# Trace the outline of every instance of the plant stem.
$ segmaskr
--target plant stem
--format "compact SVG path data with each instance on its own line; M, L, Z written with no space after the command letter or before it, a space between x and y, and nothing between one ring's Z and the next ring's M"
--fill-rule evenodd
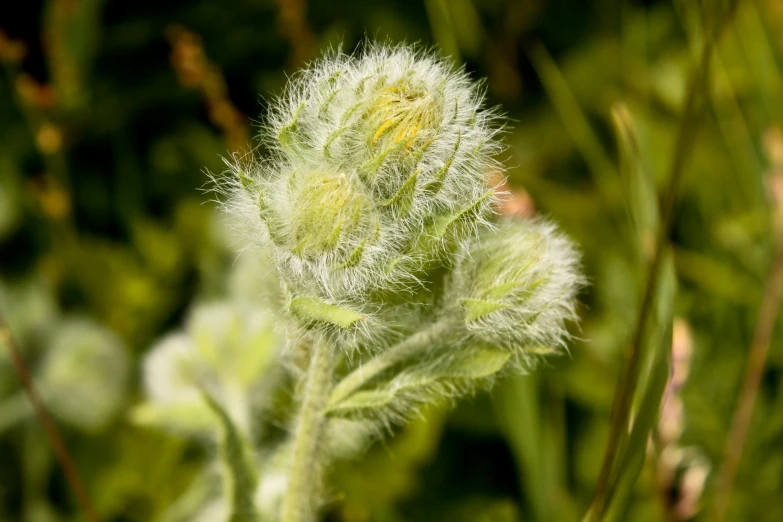
M724 520L729 505L730 495L733 486L734 478L743 449L759 389L773 330L779 313L781 300L783 296L783 237L779 237L775 258L766 283L753 338L749 351L748 360L741 390L733 417L731 428L726 444L723 462L715 492L714 519L719 522Z
M606 451L588 520L601 520L612 488L612 475L623 434L628 433L631 416L631 408L637 385L642 353L642 346L647 338L662 271L665 248L674 219L674 209L686 160L694 139L698 118L699 94L705 90L714 39L707 38L700 59L691 78L687 97L681 117L666 189L661 206L662 221L659 228L652 260L650 264L643 298L629 356L616 390L612 409L610 433Z
M319 451L325 420L324 411L332 384L336 348L323 337L313 344L309 369L307 375L303 398L295 431L291 456L289 481L282 505L281 522L312 522L315 518L316 509L315 492L318 488L320 479Z
M437 343L439 338L454 330L455 325L452 320L445 319L434 323L426 329L420 331L405 339L351 372L340 381L334 388L329 398L328 405L333 406L348 397L370 380L395 364L416 353Z
M99 522L100 520L90 500L83 482L57 428L55 423L47 411L35 386L28 368L14 340L1 312L0 313L0 344L7 345L13 364L25 391L36 414L44 429L62 469L67 481L73 492L85 518L89 522Z
M253 501L253 497L258 481L257 474L252 465L250 454L251 447L244 437L227 412L216 399L205 390L202 391L204 400L220 422L222 432L219 445L220 457L225 469L227 496L230 500L231 513L228 522L255 522L259 520Z

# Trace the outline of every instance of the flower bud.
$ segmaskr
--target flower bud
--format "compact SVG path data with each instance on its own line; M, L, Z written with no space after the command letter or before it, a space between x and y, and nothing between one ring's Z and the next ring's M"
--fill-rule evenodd
M462 69L455 72L449 62L411 48L370 45L355 57L338 53L323 59L293 78L284 96L274 103L265 130L266 143L273 155L263 162L250 158L232 167L237 177L217 189L229 197L223 204L228 212L244 217L261 244L274 250L284 278L292 292L363 307L372 296L407 289L450 252L453 246L484 227L497 196L488 184L489 173L503 169L491 158L501 147L496 139L495 112L482 109L483 95Z
M67 321L54 332L54 340L45 357L39 376L41 389L47 405L54 414L77 427L90 431L99 430L105 426L121 405L127 388L130 369L130 359L125 345L112 331L88 319L72 319Z
M571 241L557 231L554 225L542 220L516 222L503 225L496 231L464 245L448 282L445 303L453 303L451 312L460 314L466 329L476 339L515 351L524 356L550 352L562 347L567 336L565 321L575 317L575 297L582 283L579 267L579 256Z
M306 173L292 173L288 179L282 180L287 186L278 205L270 206L268 212L270 227L277 227L273 232L280 243L294 255L304 261L315 262L325 262L334 269L360 261L364 245L377 233L378 221L371 201L345 173L304 172Z
M325 59L297 77L270 120L271 134L285 157L298 158L304 155L317 157L320 164L326 163L356 173L372 192L378 205L397 203L396 216L420 219L466 208L486 193L489 167L496 166L491 156L501 148L495 139L494 112L482 109L483 96L463 71L454 71L450 63L411 48L372 45L358 56L339 55ZM295 132L297 147L287 147L284 135Z

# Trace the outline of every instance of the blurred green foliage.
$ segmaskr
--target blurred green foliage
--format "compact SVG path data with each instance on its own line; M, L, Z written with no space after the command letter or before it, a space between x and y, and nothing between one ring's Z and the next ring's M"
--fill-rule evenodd
M326 509L327 520L359 521L446 520L452 521L579 520L591 504L606 450L613 395L636 325L661 216L658 196L667 182L678 140L687 139L686 158L663 263L664 267L632 407L639 429L627 437L606 520L710 520L717 477L783 213L783 4L775 0L740 0L722 32L710 29L729 2L510 0L339 1L261 0L178 2L49 1L0 7L0 225L0 307L55 416L99 514L104 521L220 521L220 473L215 470L216 440L137 421L143 409L141 361L158 339L182 325L194 307L212 301L268 299L269 289L235 259L238 240L210 202L205 171L221 172L221 156L251 146L268 98L280 92L288 74L332 45L352 50L364 37L433 44L486 82L491 102L501 105L510 120L506 135L509 187L516 199L504 211L551 215L582 247L590 285L581 297L583 322L570 356L552 360L535 375L510 379L451 411L437 406L383 444L372 445L360 459L340 461L332 471L333 499ZM78 508L4 349L0 354L0 521L78 521ZM783 336L775 330L726 520L783 521ZM685 112L690 79L710 38L714 44L697 111ZM272 417L264 437L278 438L286 423L286 397L270 397ZM77 354L91 341L119 355L109 361ZM58 358L86 373L81 383L55 364ZM133 368L120 368L129 353Z

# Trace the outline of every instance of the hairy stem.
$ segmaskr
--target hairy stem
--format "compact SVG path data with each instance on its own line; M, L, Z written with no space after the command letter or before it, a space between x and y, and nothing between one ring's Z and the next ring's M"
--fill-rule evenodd
M337 384L329 397L328 405L332 407L348 397L370 380L395 364L416 353L437 343L441 337L446 335L456 327L453 321L444 319L433 324L427 328L407 338L353 371L346 376Z
M320 444L325 423L324 411L332 384L335 354L336 348L325 339L317 339L312 348L311 359L306 381L303 398L294 435L290 466L290 472L287 490L283 499L281 518L281 522L312 522L315 518L316 507L314 493L319 486L320 476L319 456Z

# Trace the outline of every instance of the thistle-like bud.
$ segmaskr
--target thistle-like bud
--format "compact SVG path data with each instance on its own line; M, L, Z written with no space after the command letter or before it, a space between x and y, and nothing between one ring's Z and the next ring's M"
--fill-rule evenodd
M266 144L274 153L265 163L246 158L231 166L235 176L225 184L218 183L219 191L228 196L224 204L228 212L244 215L254 236L265 246L274 250L286 284L295 295L304 295L362 310L374 293L404 289L414 283L453 246L483 227L496 197L488 182L489 173L500 169L492 157L499 149L494 111L482 109L483 94L463 70L455 71L448 62L405 46L394 47L370 45L355 57L339 53L321 60L295 77L283 97L273 104L265 135Z
M579 267L579 255L571 241L559 232L553 224L542 220L503 224L499 229L463 246L447 285L445 300L452 307L448 313L460 313L467 330L475 340L512 350L521 356L523 362L533 362L537 355L553 352L562 347L568 335L565 325L566 321L575 318L575 297L583 282Z
M265 214L270 233L274 241L289 252L306 262L323 264L321 271L349 266L360 258L365 244L378 233L378 220L370 197L363 193L363 187L347 174L335 172L304 171L291 173L287 179L281 180L286 186L281 188L280 201L270 201Z
M130 370L130 358L124 343L110 330L88 319L71 319L64 322L54 333L54 340L43 360L39 375L41 389L48 406L55 415L79 428L90 431L99 430L108 423L121 405L126 393Z

